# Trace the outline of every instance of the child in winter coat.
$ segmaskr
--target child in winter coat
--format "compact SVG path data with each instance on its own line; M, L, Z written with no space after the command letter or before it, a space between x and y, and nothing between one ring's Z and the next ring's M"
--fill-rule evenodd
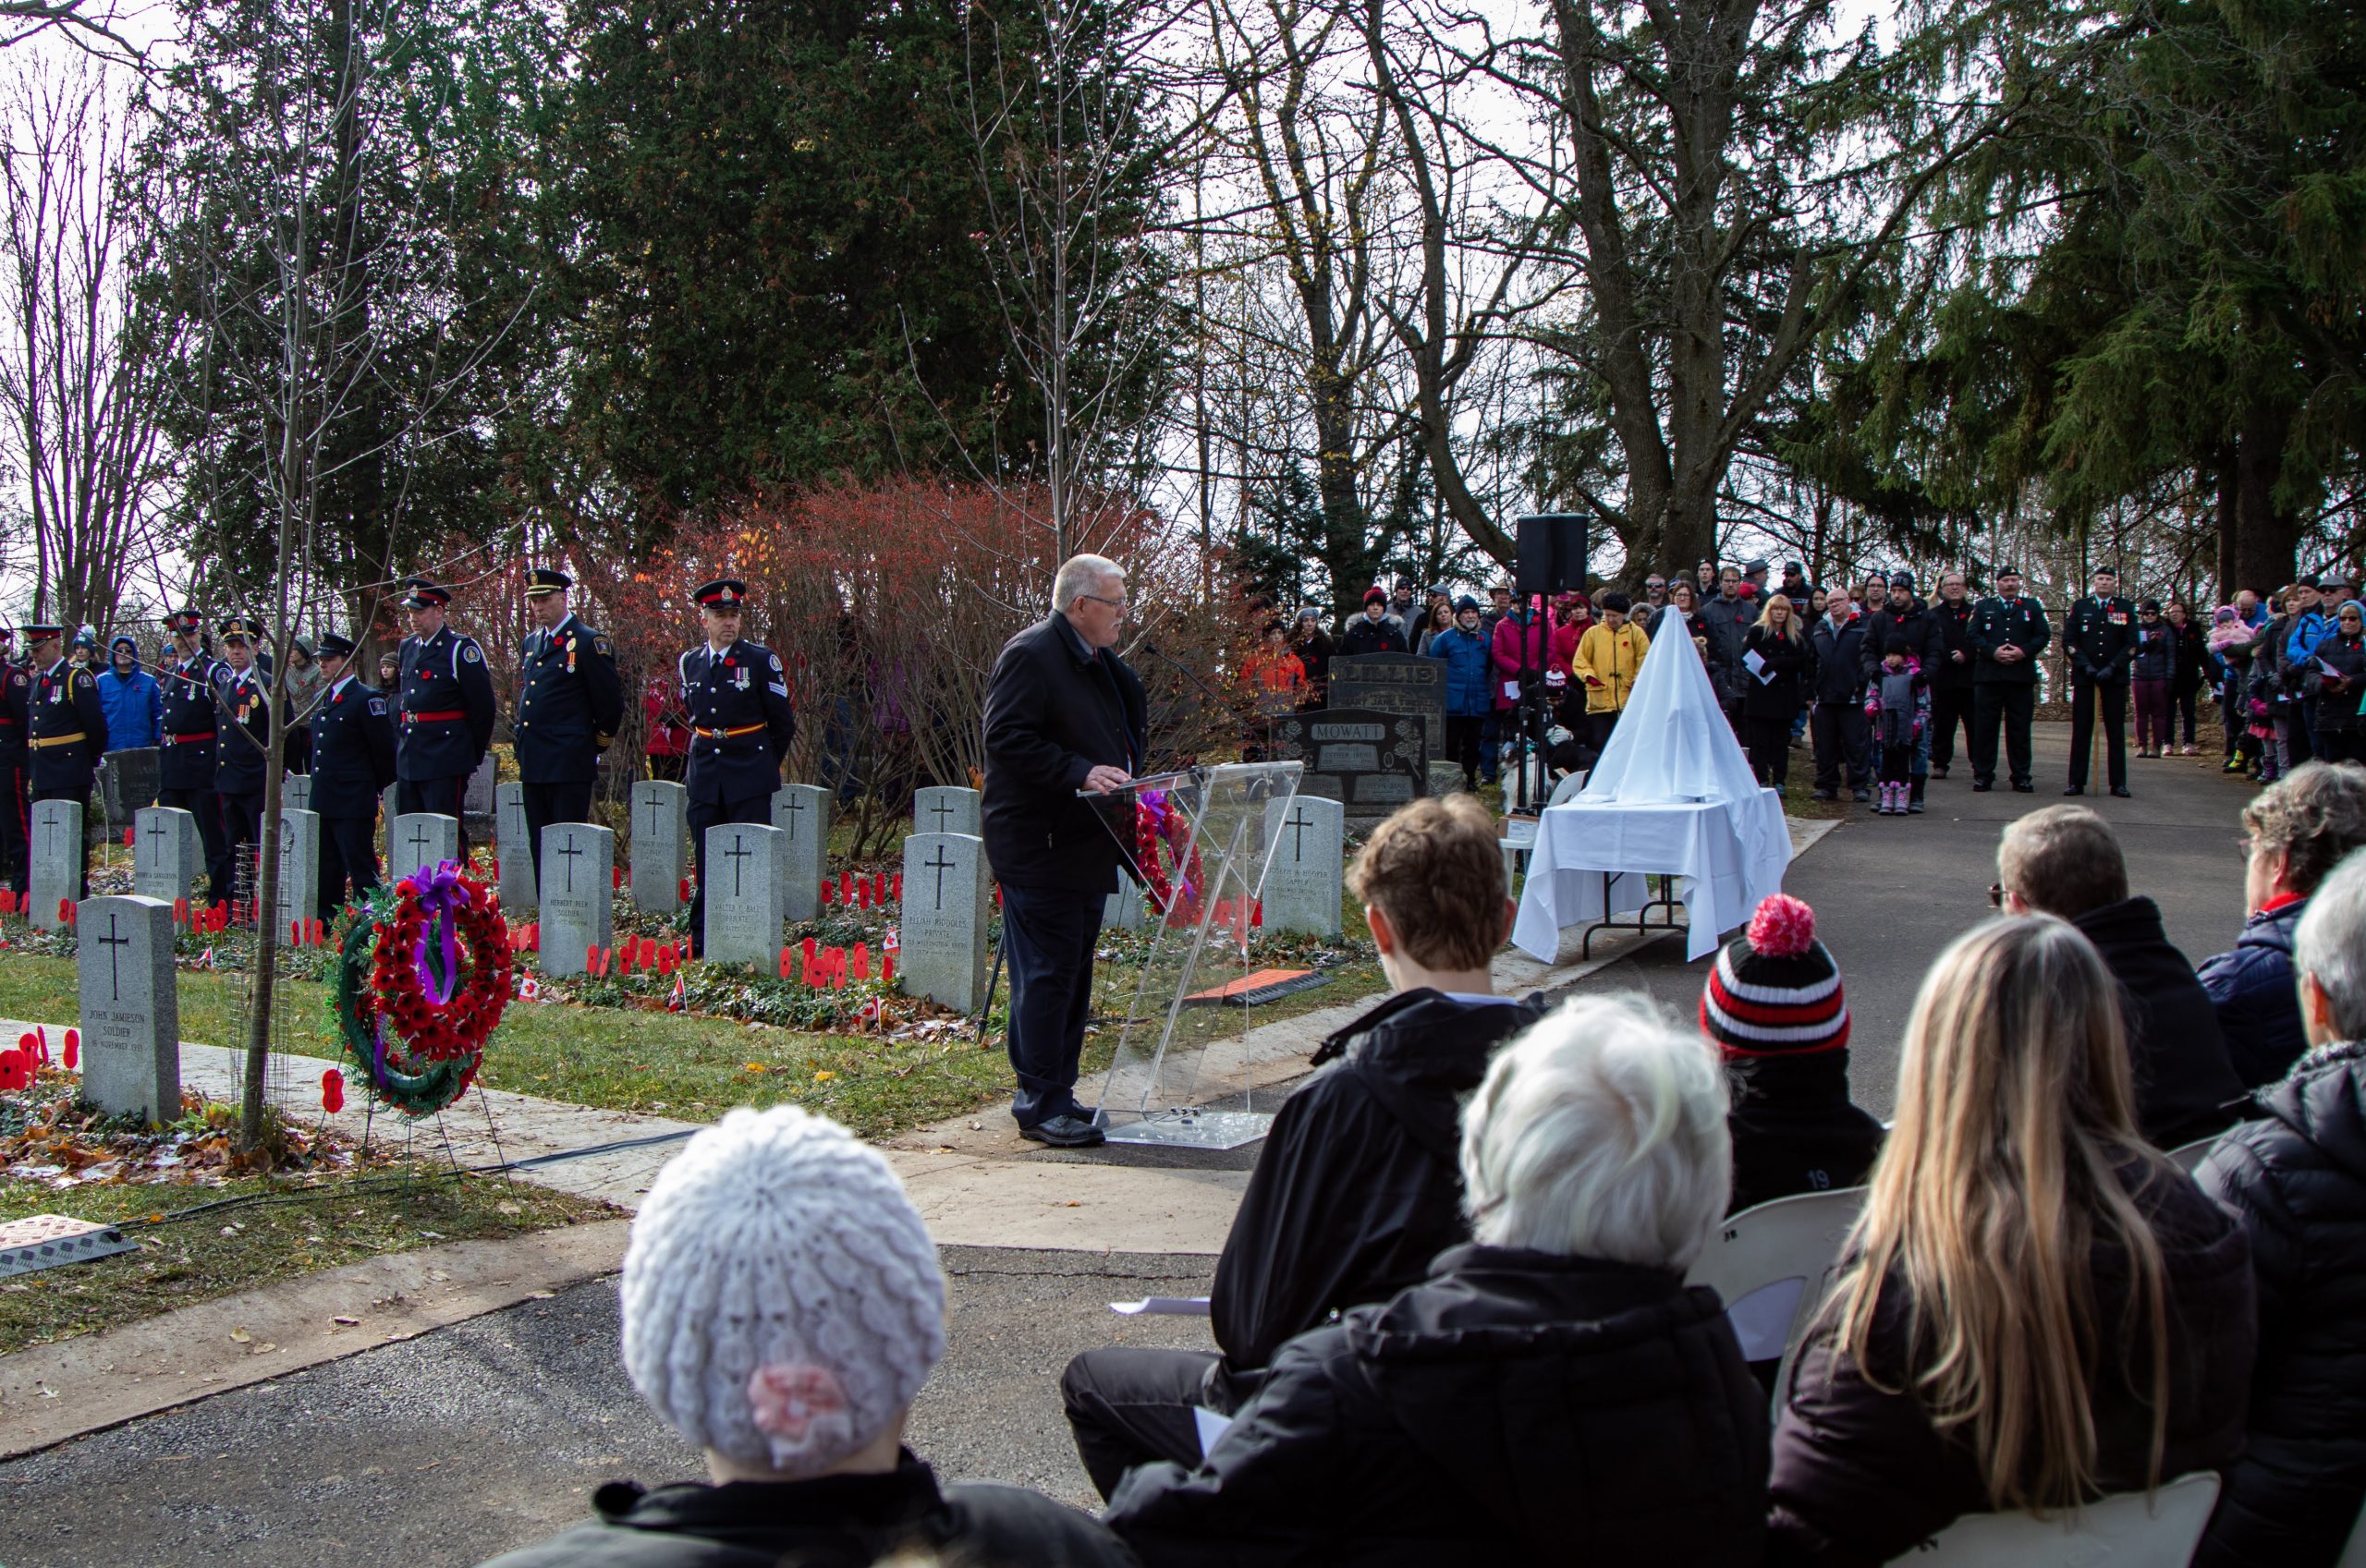
M1881 757L1877 813L1908 815L1911 787L1910 771L1918 739L1928 721L1931 703L1929 680L1911 655L1907 638L1895 635L1886 639L1882 662L1865 703L1873 742Z
M2250 677L2259 629L2246 623L2234 604L2217 606L2205 646L2217 673L2222 725L2227 739L2223 772L2242 773L2258 768L2262 753L2263 735L2256 723L2249 690Z

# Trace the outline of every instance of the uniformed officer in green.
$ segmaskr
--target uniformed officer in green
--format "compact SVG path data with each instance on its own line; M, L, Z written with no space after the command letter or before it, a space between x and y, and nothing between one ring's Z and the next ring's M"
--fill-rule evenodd
M2106 733L2108 779L2112 796L2128 797L2126 721L2132 658L2135 649L2135 614L2132 602L2117 595L2117 573L2106 565L2094 569L2091 578L2092 592L2073 605L2066 626L2065 645L2071 679L2072 731L2066 796L2085 794L2097 707L2101 708Z
M1975 793L1993 789L2001 725L2007 753L2012 788L2018 793L2033 792L2031 730L2039 675L2037 658L2051 638L2051 628L2041 604L2022 593L2022 577L2016 568L2004 567L1997 574L1998 595L1983 600L1975 612L1968 638L1975 659L1971 751Z
M530 572L525 595L538 626L527 635L520 657L520 690L512 731L528 837L538 879L543 829L551 823L588 821L598 756L612 743L623 715L623 694L610 638L584 624L568 606L569 576L553 568L535 568Z
M34 804L52 799L75 801L89 808L96 765L108 746L104 715L94 675L87 666L69 663L63 656L63 626L39 624L23 628L31 650L32 676L27 695L30 785L30 799ZM88 897L87 834L78 897Z

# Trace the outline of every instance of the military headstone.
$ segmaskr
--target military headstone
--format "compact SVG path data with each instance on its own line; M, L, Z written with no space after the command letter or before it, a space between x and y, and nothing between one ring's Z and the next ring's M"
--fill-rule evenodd
M831 823L832 797L827 789L790 783L773 795L771 806L772 825L782 833L778 861L785 919L802 922L819 918L821 907L820 883L827 869L827 845Z
M139 812L135 819L133 892L140 896L161 899L168 904L189 897L202 859L202 845L196 817L185 809L152 806Z
M1301 793L1291 798L1268 800L1264 809L1264 833L1272 850L1261 893L1264 928L1270 931L1288 930L1327 936L1340 933L1344 879L1343 837L1345 814L1341 802Z
M173 1121L180 1115L177 994L173 956L173 908L166 901L134 895L86 899L76 909L79 941L77 962L83 1096L109 1114L138 1114L151 1122Z
M988 977L989 883L982 837L961 833L918 833L905 840L899 975L904 991L965 1013L982 1007Z
M390 784L381 793L381 808L380 820L386 832L391 849L392 825L399 813L397 804L399 784Z
M399 881L423 867L431 869L445 861L457 861L459 823L455 818L433 813L414 813L392 819L388 833L388 881Z
M502 907L521 919L539 901L521 784L513 782L497 784L495 794L496 852L499 867L498 890Z
M977 790L952 786L932 786L917 789L914 797L914 821L916 833L958 833L975 836L982 833L982 796Z
M1433 755L1445 749L1446 705L1445 662L1442 659L1387 653L1335 657L1330 667L1327 701L1332 707L1410 714L1423 719L1425 742Z
M282 795L283 809L311 810L312 779L307 774L290 774L284 778Z
M633 784L630 798L631 841L629 883L634 906L644 913L671 914L682 906L681 885L686 870L689 839L687 822L688 791L682 784L652 779Z
M780 830L760 824L726 823L708 829L704 845L708 882L704 887L702 957L711 962L753 964L768 970L775 962L783 937L782 890L777 866L782 838Z
M614 860L614 832L592 824L555 823L543 829L539 914L542 930L541 955L543 973L555 978L585 973L586 949L592 946L608 948L613 942L612 885Z
M1385 817L1400 806L1421 796L1426 784L1427 757L1422 723L1416 716L1367 710L1327 709L1288 715L1274 723L1269 758L1274 760L1300 760L1305 764L1298 793L1341 801L1350 820L1370 822Z
M280 827L280 856L277 875L277 917L283 937L291 921L310 920L317 915L320 817L308 810L283 810Z
M1129 930L1140 928L1144 922L1144 900L1147 891L1122 869L1118 871L1119 888L1105 900L1103 919L1103 926Z
M28 882L30 923L37 929L53 931L65 924L60 914L60 902L79 898L86 852L83 807L79 802L55 799L32 803L30 819L30 839Z
M462 808L464 814L472 817L492 816L495 806L495 763L493 754L489 752L469 777L464 786Z

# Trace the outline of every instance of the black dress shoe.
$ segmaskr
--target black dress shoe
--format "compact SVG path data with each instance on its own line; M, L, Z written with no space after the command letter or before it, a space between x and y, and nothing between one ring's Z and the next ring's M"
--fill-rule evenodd
M2014 793L2034 794L2034 787L2032 784L2027 783L2016 783L2011 786Z
M1971 786L1972 792L1977 793L1990 792L1993 788L1993 783L1988 781L1981 781L1975 780Z
M1020 1130L1020 1136L1055 1148L1067 1149L1096 1147L1106 1142L1104 1131L1078 1115L1063 1114Z
M1930 771L1929 777L1941 780L1946 780L1949 776L1949 767L1945 765L1935 765Z
M2065 796L2079 796L2085 794L2084 785L2071 785L2062 792Z
M2130 792L2125 785L2116 785L2111 788L2109 793L2113 797L2130 798Z

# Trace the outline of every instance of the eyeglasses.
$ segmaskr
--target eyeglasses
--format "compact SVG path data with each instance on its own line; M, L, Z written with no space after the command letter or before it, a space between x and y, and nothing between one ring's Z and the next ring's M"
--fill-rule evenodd
M1102 603L1112 608L1120 617L1129 611L1129 601L1123 599L1110 599L1101 596L1090 594L1082 594L1079 597Z

